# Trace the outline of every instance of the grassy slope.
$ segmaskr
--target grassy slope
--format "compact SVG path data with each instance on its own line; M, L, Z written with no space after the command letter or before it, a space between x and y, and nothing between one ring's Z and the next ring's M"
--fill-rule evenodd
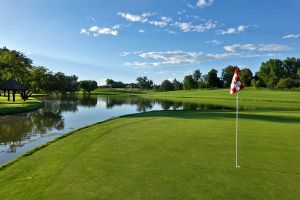
M240 116L240 169L234 169L234 113L229 112L195 111L165 111L163 112L152 112L114 120L79 131L48 146L29 156L24 158L0 172L0 196L4 199L245 199L297 199L300 195L300 122L300 112L243 112Z
M41 107L42 106L42 102L34 98L30 98L24 102L20 97L18 94L16 97L16 102L12 102L12 96L10 102L7 101L7 97L1 96L0 97L0 115L14 114L16 113L25 112L37 109Z
M239 103L240 107L245 108L258 108L269 109L300 110L300 92L290 91L275 91L267 89L258 89L248 88L239 92ZM166 92L167 93L161 92L143 94L143 96L151 98L187 102L197 103L212 104L231 107L235 107L235 95L230 95L228 89L220 89L216 90L186 90Z

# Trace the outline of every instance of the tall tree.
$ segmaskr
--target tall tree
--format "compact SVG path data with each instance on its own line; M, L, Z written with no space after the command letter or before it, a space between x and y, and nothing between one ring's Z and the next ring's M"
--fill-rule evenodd
M193 73L193 78L196 80L194 81L199 81L201 78L202 74L199 69L195 70Z
M162 91L170 91L174 90L173 84L168 80L164 80L161 84L160 89Z
M225 87L229 87L231 83L231 82L235 69L239 69L237 68L239 67L230 65L222 69L221 79L224 81L224 85Z
M183 87L185 90L189 90L195 88L196 88L196 83L192 75L186 75L184 78L183 83Z
M244 85L244 86L248 87L251 86L251 81L253 77L252 71L251 70L247 68L242 68L244 69L241 69L239 73L241 81Z
M151 89L153 86L153 81L148 79L147 76L143 76L145 77L137 77L136 82L137 80L137 85L142 89Z
M276 86L279 80L279 79L283 78L285 74L284 70L283 63L281 60L277 59L270 59L269 61L265 62L262 63L260 68L257 74L259 79L260 78L263 81L266 86L272 88Z
M173 85L174 90L181 90L183 87L182 83L178 81L175 79L174 79L172 83Z
M208 73L206 77L207 81L206 79L208 87L221 87L221 83L220 79L217 75L218 71L215 69L211 69Z

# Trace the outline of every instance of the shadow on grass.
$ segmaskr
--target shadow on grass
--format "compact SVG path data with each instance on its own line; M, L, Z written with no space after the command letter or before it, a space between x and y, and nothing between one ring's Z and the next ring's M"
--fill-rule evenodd
M300 173L299 172L295 172L281 171L277 170L267 169L252 167L243 166L242 168L252 170L259 171L268 172L277 173L284 174L295 175L300 176Z
M153 111L136 115L129 117L172 117L176 118L193 119L233 119L237 118L235 112L225 111L209 111L181 110L179 111ZM300 123L300 117L287 116L283 116L277 113L273 115L269 115L256 113L247 113L241 112L243 113L239 113L239 119L257 120L262 121L272 122L287 123Z

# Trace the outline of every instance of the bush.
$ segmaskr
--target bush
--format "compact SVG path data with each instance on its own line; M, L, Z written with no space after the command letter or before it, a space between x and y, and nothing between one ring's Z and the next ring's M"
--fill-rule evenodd
M283 89L284 88L292 89L290 88L295 87L296 87L296 82L291 78L287 78L283 79L280 79L277 85L277 88Z

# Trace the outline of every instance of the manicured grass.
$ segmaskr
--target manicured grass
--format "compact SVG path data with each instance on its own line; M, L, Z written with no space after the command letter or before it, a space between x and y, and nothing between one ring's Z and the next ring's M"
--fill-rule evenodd
M14 114L17 113L25 112L33 110L35 110L42 107L42 102L34 98L30 98L24 102L20 97L19 95L16 95L16 100L14 103L12 100L12 96L10 101L7 101L7 97L4 97L3 95L1 96L0 97L0 115Z
M255 109L264 110L300 110L300 92L296 91L275 91L267 89L259 89L247 88L239 92L239 105L240 109L247 110L257 110ZM206 90L186 90L166 92L158 92L145 94L142 96L155 99L162 99L181 102L193 103L208 104L206 105L212 104L225 107L226 108L235 108L235 99L236 95L230 95L228 89L220 89L210 90L204 89Z
M106 122L78 131L43 148L0 171L0 199L144 199L273 199L298 199L300 195L300 113L291 111L277 112L241 112L239 124L240 132L240 169L234 168L235 117L234 112L217 111L161 111L129 116Z

